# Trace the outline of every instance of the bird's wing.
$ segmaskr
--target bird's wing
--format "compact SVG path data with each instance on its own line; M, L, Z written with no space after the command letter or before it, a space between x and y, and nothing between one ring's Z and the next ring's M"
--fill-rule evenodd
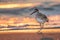
M48 23L49 20L47 16L45 15L43 15L43 19L45 19Z

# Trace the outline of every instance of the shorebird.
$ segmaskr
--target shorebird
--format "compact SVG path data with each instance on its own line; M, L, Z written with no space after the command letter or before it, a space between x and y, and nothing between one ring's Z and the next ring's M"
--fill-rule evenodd
M49 21L46 15L45 15L40 12L39 11L36 7L35 9L36 10L29 15L31 15L35 13L36 13L35 18L40 25L40 30L42 30L44 26L44 23Z

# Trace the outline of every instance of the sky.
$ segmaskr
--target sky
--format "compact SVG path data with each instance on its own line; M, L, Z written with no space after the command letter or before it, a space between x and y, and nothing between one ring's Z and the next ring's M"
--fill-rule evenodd
M24 16L24 17L27 16L27 17L31 17L31 15L30 15L34 10L35 7L37 7L39 9L39 12L40 12L46 15L49 16L49 15L51 16L52 15L54 16L54 15L59 15L58 17L55 18L58 18L60 23L60 19L58 17L60 16L60 0L0 0L0 17L1 15L5 16L6 15L6 16L10 16L11 15L11 16L19 16L20 17L20 16ZM36 14L32 15L32 17ZM54 17L53 18L51 17L53 19ZM47 8L47 9L46 8ZM4 20L4 19L3 19ZM20 20L19 21L20 21ZM3 22L4 22L4 21ZM2 23L2 22L1 22Z
M21 3L30 3L28 2L33 3L42 2L51 1L56 2L60 2L60 0L0 0L0 2L10 2Z
M35 7L36 6L40 8L41 3L42 5L43 3L46 7L47 5L46 6L46 2L49 2L47 4L49 4L53 2L54 3L60 3L60 0L0 0L0 14L10 14L8 15L13 14L14 15L15 13L15 15L17 14L20 15L18 14L22 15L21 14L25 15L25 13L28 14L32 12L33 10L31 12L30 8L32 7ZM55 11L58 10L59 10L59 8L55 8L53 12L51 11L45 11L43 8L42 12L43 10L43 13L48 14L49 12L49 16L51 14L58 13ZM60 13L59 11L58 14ZM45 2L45 3L44 4L44 2ZM40 10L41 10L42 9L40 9ZM56 9L56 10L55 10L55 9Z

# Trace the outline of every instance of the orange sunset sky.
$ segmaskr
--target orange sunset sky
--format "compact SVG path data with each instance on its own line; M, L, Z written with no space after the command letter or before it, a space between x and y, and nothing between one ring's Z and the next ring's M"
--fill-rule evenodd
M13 9L13 8L25 8L25 7L34 7L34 6L40 5L42 2L56 2L56 3L60 3L60 0L2 0L0 1L0 9L8 9L8 8L12 8ZM9 22L7 20L3 20L4 19L4 17L0 20L0 25L2 23L2 24L9 24L10 23L11 24L11 23L14 24L14 22L17 20L14 21L14 20L9 19ZM54 16L50 16L50 18L48 19L53 20L54 22L56 23L57 21L60 22L60 19L58 17L60 17L60 15L59 16L58 15L57 16L55 15L57 17L54 17ZM31 21L30 18L27 18L25 19L23 17L24 21L23 21L23 24L25 21L26 23L29 22L30 24ZM36 23L36 20L32 18L32 20L35 21L33 23ZM17 19L19 21L21 20L19 18ZM26 21L26 19L29 21ZM7 21L7 23L5 23ZM51 22L50 23L51 24ZM4 12L5 12L5 11ZM7 17L6 18L7 18ZM53 17L53 18L52 17ZM13 18L14 19L14 18ZM56 22L55 22L56 21ZM19 23L20 24L20 23ZM54 23L53 23L54 24ZM59 23L58 23L59 24Z
M21 7L19 8L27 7L31 7L41 4L41 2L55 2L59 3L60 1L60 0L1 0L0 3L0 8L13 8L18 7L16 8Z

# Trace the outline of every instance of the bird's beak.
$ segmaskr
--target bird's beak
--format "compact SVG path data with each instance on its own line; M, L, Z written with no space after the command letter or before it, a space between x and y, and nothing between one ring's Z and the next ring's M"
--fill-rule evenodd
M35 11L30 14L30 15L34 14L36 11Z

